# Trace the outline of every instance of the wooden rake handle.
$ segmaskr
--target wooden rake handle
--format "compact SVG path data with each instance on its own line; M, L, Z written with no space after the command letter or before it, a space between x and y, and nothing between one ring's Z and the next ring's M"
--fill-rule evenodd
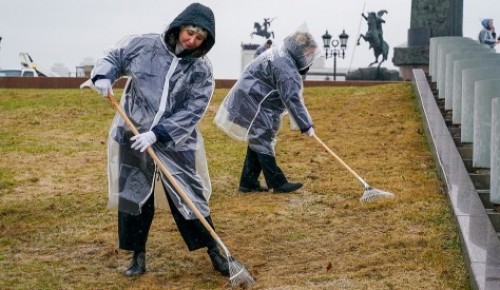
M146 151L155 162L162 172L167 178L173 186L176 191L195 214L219 245L226 250L227 250L219 237L210 225L205 218L199 211L191 200L184 191L178 184L161 160L157 156L153 150L151 146L146 149ZM136 135L140 134L134 125L125 113L121 108L112 95L108 95L108 99L112 105L121 116L132 131Z
M366 182L352 169L336 154L316 135L314 133L313 136L316 140L319 143L338 161L352 174L354 175L359 182L365 186L367 186Z

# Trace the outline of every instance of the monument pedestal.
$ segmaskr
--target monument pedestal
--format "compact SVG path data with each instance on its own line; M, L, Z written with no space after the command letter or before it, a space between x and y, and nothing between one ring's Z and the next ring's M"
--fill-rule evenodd
M394 48L394 52L392 61L395 66L399 67L399 74L402 79L407 80L412 80L412 70L416 68L421 68L427 75L429 68L429 46L413 46L413 47L404 45L406 46L399 46Z
M408 30L407 43L394 48L393 63L400 68L400 75L403 79L408 80L412 79L412 69L417 68L422 68L427 74L429 70L429 39L433 37L450 36L462 36L463 6L463 0L412 0L412 9L411 14L410 29Z

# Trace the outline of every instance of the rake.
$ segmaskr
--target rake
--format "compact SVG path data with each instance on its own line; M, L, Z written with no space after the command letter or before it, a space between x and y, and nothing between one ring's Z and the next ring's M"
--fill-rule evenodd
M353 174L358 181L364 186L364 192L360 199L360 201L364 202L368 202L382 197L394 197L394 194L389 192L383 191L372 187L365 181L352 169L336 154L318 137L314 134L313 136L316 140L319 143L338 161L352 174Z
M195 214L217 243L224 251L229 265L230 277L230 282L233 287L241 287L245 288L255 283L254 279L249 272L230 252L216 233L183 190L178 184L163 163L157 156L150 145L146 151L154 161L173 186L176 191ZM108 95L108 99L112 105L125 121L135 135L139 135L139 133L128 117L118 104L112 95Z

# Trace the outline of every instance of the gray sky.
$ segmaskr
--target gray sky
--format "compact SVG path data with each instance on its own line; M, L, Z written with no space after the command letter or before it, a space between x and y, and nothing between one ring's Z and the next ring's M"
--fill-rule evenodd
M0 35L3 39L0 44L0 68L15 68L20 67L19 52L28 52L41 70L50 71L54 63L62 63L74 74L75 66L80 65L87 58L94 60L103 55L105 49L127 35L155 32L160 33L172 19L193 1L136 0L0 0ZM257 36L250 38L254 22L262 23L264 18L275 18L268 30L275 32L275 43L279 43L303 23L307 23L311 32L319 43L326 29L335 36L341 33L343 28L349 34L348 49L344 60L338 58L338 68L350 68L364 67L374 60L373 51L368 49L368 44L362 40L360 46L356 46L356 39L359 33L364 33L367 29L366 21L362 20L360 15L363 10L376 12L383 9L389 12L382 17L387 21L383 26L384 38L390 47L388 61L383 66L389 68L394 68L391 61L394 47L405 43L407 39L407 31L410 25L411 0L314 0L308 1L286 0L203 0L199 2L213 8L216 20L216 44L208 55L213 65L216 78L238 78L241 68L241 60L240 51L242 43L264 43L264 38ZM464 0L464 14L463 35L476 39L481 26L480 18L499 18L495 22L500 28L500 0ZM332 62L329 58L326 66L332 67Z

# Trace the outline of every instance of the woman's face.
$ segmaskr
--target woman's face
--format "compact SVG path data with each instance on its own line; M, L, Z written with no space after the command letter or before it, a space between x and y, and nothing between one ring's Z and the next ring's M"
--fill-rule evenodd
M206 37L202 34L190 28L181 28L179 35L179 42L181 46L185 49L195 49L202 45L202 44Z

